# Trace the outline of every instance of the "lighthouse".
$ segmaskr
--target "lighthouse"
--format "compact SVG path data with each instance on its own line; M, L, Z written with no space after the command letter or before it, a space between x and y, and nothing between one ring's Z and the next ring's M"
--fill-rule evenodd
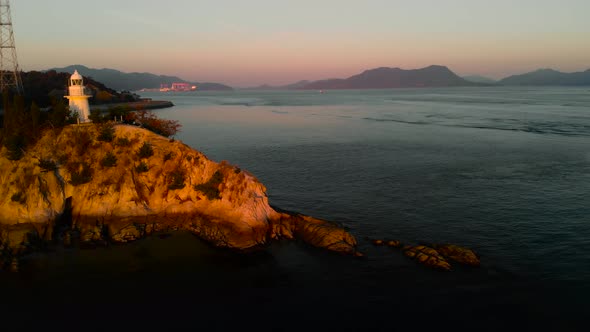
M89 116L90 112L88 99L91 95L86 94L84 85L83 84L83 78L76 70L71 76L68 83L68 90L69 95L64 96L69 99L69 106L70 110L78 113L80 123L89 122Z

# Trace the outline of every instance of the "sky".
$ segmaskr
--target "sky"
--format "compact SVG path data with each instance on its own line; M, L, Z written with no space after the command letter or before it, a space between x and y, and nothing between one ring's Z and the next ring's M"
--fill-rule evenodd
M26 71L81 64L94 68L111 68L127 72L145 72L177 76L190 81L223 83L236 87L288 84L305 79L345 78L375 67L419 68L434 64L445 65L459 75L479 74L496 79L541 68L551 68L567 72L590 70L590 0L353 0L249 0L170 0L166 1L144 0L61 0L51 1L29 0L11 0L13 27L20 68Z

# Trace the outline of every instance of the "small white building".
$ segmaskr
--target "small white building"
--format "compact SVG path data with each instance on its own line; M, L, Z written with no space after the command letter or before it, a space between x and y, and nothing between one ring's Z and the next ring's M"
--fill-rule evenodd
M83 83L83 78L76 70L71 76L68 83L68 95L65 96L65 98L69 99L69 106L70 110L78 113L80 123L89 122L91 121L89 119L90 111L88 99L93 96L86 94L85 87Z

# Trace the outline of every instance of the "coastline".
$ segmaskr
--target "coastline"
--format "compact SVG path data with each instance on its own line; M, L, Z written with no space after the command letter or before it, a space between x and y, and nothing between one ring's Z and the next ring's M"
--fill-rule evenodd
M144 110L153 109L159 109L172 107L175 105L171 101L155 100L142 100L144 101L129 102L115 103L96 105L90 105L90 109L93 110L107 111L109 109L115 107L129 107L135 109L146 109Z

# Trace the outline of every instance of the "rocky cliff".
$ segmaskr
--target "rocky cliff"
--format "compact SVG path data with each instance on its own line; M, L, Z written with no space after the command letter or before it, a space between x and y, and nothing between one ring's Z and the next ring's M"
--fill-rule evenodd
M224 162L217 163L179 141L171 140L134 126L118 125L112 127L89 124L68 126L64 128L46 131L38 142L27 150L25 156L17 161L7 160L4 148L0 161L0 239L5 257L17 255L44 243L85 244L132 241L159 231L183 229L193 233L216 246L238 249L254 248L280 238L297 238L315 246L350 254L356 254L356 241L353 236L333 223L301 215L277 211L269 205L266 189L252 174Z

